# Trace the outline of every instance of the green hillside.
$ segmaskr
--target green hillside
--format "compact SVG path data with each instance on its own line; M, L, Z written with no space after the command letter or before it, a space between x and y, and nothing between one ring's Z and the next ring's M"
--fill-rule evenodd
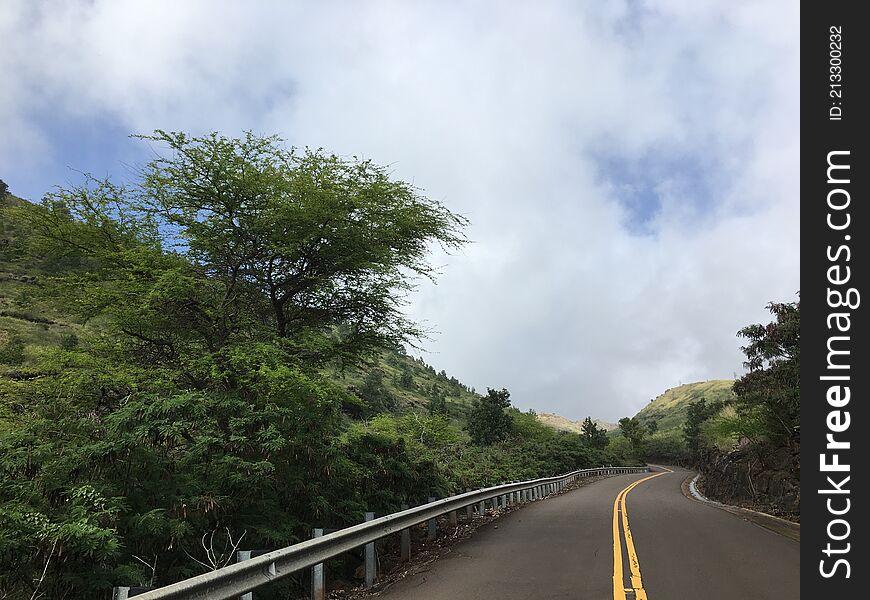
M575 433L582 433L583 420L574 421L560 415L551 413L537 413L538 421L548 426L560 431L567 431ZM609 432L618 429L618 425L597 419L592 419L593 423L600 428Z
M711 380L707 381L686 384L669 389L651 401L634 416L646 425L654 422L659 432L679 431L685 423L689 404L695 401L704 399L709 403L719 400L726 401L733 397L732 387L734 380Z

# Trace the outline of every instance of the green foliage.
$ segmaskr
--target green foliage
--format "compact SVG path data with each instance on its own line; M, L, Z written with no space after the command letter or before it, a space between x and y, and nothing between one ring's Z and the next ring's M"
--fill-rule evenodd
M473 443L480 445L489 445L505 439L510 431L512 423L511 416L504 411L510 406L510 394L507 389L497 390L487 388L487 395L479 399L469 412L467 428Z
M368 374L358 392L358 396L366 402L367 408L365 412L368 416L397 409L397 403L395 398L387 389L384 384L383 373L379 370L373 368Z
M436 272L425 260L432 243L453 249L464 243L460 231L467 221L419 193L412 185L390 179L387 170L368 161L342 159L318 150L287 150L276 137L259 138L249 133L243 139L229 139L217 134L201 137L159 131L143 138L169 147L173 157L156 159L146 167L142 185L148 214L159 215L172 227L194 261L235 295L258 295L279 338L295 339L312 335L326 336L329 341L318 348L320 355L354 357L419 336L421 331L401 314L403 292L412 288L408 273L432 278ZM342 336L329 336L337 324L345 328Z
M647 436L644 443L644 456L646 460L656 460L663 461L670 464L683 464L689 460L685 442L682 436L679 432L672 430L661 432L658 431Z
M631 418L625 417L619 420L619 427L622 434L631 444L632 451L635 456L640 457L644 455L644 446L647 430L637 418Z
M79 344L79 340L78 336L74 332L69 334L62 334L60 340L60 347L65 350L75 350Z
M407 368L403 368L401 374L399 381L399 385L403 388L407 390L412 390L415 388L415 384L412 372Z
M433 383L431 387L429 397L428 410L430 415L438 415L447 416L449 413L445 395L437 383Z
M776 445L783 445L795 448L799 442L800 406L800 303L770 303L768 308L776 320L766 325L754 324L740 330L739 335L748 340L747 345L741 348L747 358L745 365L750 371L734 383L735 400L740 434L751 439L765 439Z
M6 332L0 331L0 365L19 365L24 362L25 354L24 352L25 348L23 341L19 336L11 335Z
M597 426L592 420L590 416L587 416L583 422L581 427L583 436L591 447L596 448L604 448L608 445L609 441L606 430Z
M702 436L702 429L707 420L714 416L722 409L723 405L721 401L714 401L707 405L706 399L700 399L689 404L687 411L687 418L683 428L683 436L687 449L692 456L697 457L705 445Z

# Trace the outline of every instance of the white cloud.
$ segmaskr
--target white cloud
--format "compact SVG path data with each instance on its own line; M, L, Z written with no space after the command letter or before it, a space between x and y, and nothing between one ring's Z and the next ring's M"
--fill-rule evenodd
M56 133L43 126L46 111L70 120L82 115L104 115L135 131L166 129L278 132L294 143L373 158L472 219L472 245L453 257L436 257L447 265L438 286L422 286L409 310L438 329L427 360L479 388L508 386L520 407L613 419L635 412L651 397L681 381L730 376L742 368L736 329L768 317L763 306L770 300L791 300L798 287L798 9L790 2L566 2L459 5L388 2L311 4L204 2L110 2L33 4L18 0L0 16L0 69L4 74L0 113L6 140L0 147L2 170L29 170L58 158L44 155ZM704 204L691 196L699 191L661 181L662 203L646 235L626 229L627 210L615 193L621 182L601 179L602 154L630 161L656 156L674 169L674 179L687 175L706 182Z

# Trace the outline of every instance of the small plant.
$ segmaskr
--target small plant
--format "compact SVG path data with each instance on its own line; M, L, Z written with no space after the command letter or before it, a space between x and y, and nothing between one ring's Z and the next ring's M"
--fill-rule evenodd
M79 342L78 336L74 333L69 334L65 334L61 335L60 345L62 349L69 351L74 350L78 348Z
M0 332L0 364L13 365L20 365L24 362L25 354L24 352L25 346L20 337L14 335L10 335L5 332ZM5 334L5 340L3 334Z

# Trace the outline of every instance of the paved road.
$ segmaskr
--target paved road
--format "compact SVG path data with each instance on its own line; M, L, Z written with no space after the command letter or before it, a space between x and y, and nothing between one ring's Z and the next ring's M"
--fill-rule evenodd
M679 487L689 472L679 470L657 474L624 475L607 478L566 494L529 505L479 529L473 537L455 546L450 554L432 564L430 569L391 586L381 597L412 600L567 599L578 600L789 600L799 598L799 544L729 513L684 497ZM621 501L624 496L629 529L627 536ZM639 482L625 494L621 493L634 482ZM614 531L618 537L618 545L614 545Z

